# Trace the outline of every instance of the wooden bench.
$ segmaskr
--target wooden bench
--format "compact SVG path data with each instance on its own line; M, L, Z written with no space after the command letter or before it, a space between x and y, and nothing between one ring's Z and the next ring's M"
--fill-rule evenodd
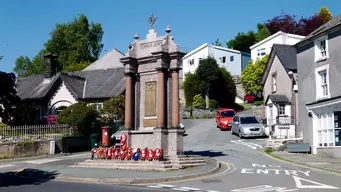
M287 151L290 153L301 153L299 152L310 153L311 151L310 144L308 143L300 143L296 144L294 143L290 143L288 144L287 145Z

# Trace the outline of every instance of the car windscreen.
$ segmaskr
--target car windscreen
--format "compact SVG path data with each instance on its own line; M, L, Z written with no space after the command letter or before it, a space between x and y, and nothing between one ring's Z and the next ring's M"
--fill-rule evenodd
M235 116L235 112L233 111L223 111L222 113L221 111L221 116L222 118L233 117Z
M251 116L249 117L240 117L240 120L241 124L252 124L259 123L257 119L255 118L257 117Z

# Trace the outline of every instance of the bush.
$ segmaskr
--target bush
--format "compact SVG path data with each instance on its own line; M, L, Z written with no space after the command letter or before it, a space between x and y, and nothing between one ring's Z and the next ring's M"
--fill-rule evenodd
M107 101L103 103L103 108L101 111L101 122L103 125L107 125L113 123L114 120L120 120L124 119L125 111L125 97L123 96L119 96L110 99Z
M185 98L186 106L192 106L194 96L200 93L199 82L198 76L196 74L188 73L186 74L185 75L185 80L183 83L183 87Z
M88 136L92 133L98 133L100 132L100 128L99 123L97 119L99 115L94 106L88 106L87 103L81 102L79 102L68 107L61 111L57 117L57 123L62 124L68 124L74 127L78 133L79 133L83 136Z
M237 112L247 110L251 108L249 105L242 103L238 104L237 102L234 107L234 108Z
M264 101L255 101L254 104L256 106L263 105L264 103Z
M213 99L210 99L209 102L209 108L214 109L218 108L217 107L217 101Z
M204 108L205 106L205 101L201 95L202 94L198 94L193 97L193 101L192 106L195 108Z

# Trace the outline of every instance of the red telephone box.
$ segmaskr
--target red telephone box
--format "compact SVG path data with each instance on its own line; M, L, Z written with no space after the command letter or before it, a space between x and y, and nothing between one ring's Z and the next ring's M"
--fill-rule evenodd
M109 132L109 128L108 126L104 126L103 128L102 126L102 144L104 147L108 147L109 145L109 137L110 139Z

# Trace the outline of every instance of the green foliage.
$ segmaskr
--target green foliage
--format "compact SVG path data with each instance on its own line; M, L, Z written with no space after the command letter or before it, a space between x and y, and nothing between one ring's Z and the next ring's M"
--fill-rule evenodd
M0 130L6 130L4 129L8 127L8 125L7 124L0 122Z
M213 99L210 99L209 102L209 108L214 109L218 108L217 107L217 101Z
M195 108L204 108L205 106L205 101L202 96L201 94L198 94L193 97L193 101L192 106Z
M185 81L183 82L183 86L185 98L186 104L188 106L192 106L193 101L193 97L198 94L200 93L199 80L197 75L196 74L188 73L186 74L185 75Z
M247 66L242 73L241 80L242 84L244 89L247 94L255 93L260 94L262 93L263 87L261 84L261 80L265 69L268 58L269 55L267 55L260 60L257 59L255 63L251 64L253 63L248 64Z
M63 71L66 72L73 72L80 71L84 69L92 63L88 61L84 61L77 64L71 65L69 65L63 68Z
M124 119L125 111L125 97L123 96L119 96L110 99L103 104L103 108L101 111L101 119L102 123L106 125L110 124L115 120L119 120Z
M223 46L221 42L220 43L219 39L215 39L217 40L213 43L211 44L213 45L222 47Z
M257 24L257 28L258 30L256 34L256 41L259 42L267 38L267 37L271 36L271 34L267 28L264 24Z
M89 136L91 132L92 133L100 132L99 131L99 130L95 128L99 128L97 119L99 115L94 106L88 106L87 103L81 102L77 102L79 103L74 104L67 108L66 108L59 113L57 117L57 123L62 124L68 124L77 129L75 130L81 134L81 135L85 136Z
M233 79L231 75L224 67L217 68L219 72L217 77L218 77L212 84L210 88L210 94L209 92L210 99L214 99L215 100L219 103L219 107L232 107L235 101L236 93L236 87Z
M264 103L264 101L255 101L254 104L256 106L263 105Z
M16 109L15 107L19 104L21 100L17 95L15 81L16 81L16 77L14 73L8 73L0 71L0 83L1 87L0 92L0 117L4 123L9 124L13 123L13 119L12 118L15 114L16 113Z
M88 64L97 60L103 47L102 41L102 37L104 33L100 23L90 23L85 15L79 15L77 18L67 23L56 24L56 26L50 34L50 38L44 45L44 49L39 52L32 60L25 56L18 57L15 63L14 71L21 77L26 77L31 75L44 73L45 67L43 55L48 52L53 53L58 55L58 61L60 70L67 71L74 71L84 69Z
M34 103L33 101L27 100L23 100L16 106L15 110L15 114L13 116L13 123L12 121L11 125L35 125L42 124L46 123L45 119L39 120L41 119L37 119L37 116L39 116L39 112L40 113L38 104Z
M246 33L238 33L235 37L235 38L231 40L226 44L228 48L229 48L243 52L248 53L250 53L250 46L254 45L257 42L256 37L256 33L252 31L250 31Z
M200 60L199 65L195 72L198 78L199 82L200 90L202 93L206 93L211 85L214 81L218 80L219 74L219 67L216 61L213 57L207 57L209 58Z
M242 103L235 103L234 107L232 108L234 109L238 112L247 110L251 108L249 105Z
M318 16L324 19L326 22L332 20L333 18L331 13L325 6L321 8L319 13Z

